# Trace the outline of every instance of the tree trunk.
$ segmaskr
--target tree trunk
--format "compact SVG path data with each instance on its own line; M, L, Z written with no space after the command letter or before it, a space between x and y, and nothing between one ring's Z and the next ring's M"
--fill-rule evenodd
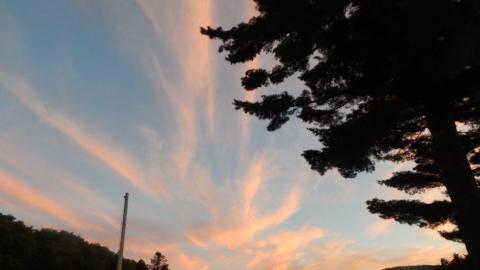
M427 124L432 136L433 146L436 161L441 167L443 180L453 205L453 217L458 226L466 247L468 253L475 270L480 270L480 192L476 184L472 170L469 164L465 150L462 148L460 140L455 124L454 119L447 105L435 104L427 106L426 111Z

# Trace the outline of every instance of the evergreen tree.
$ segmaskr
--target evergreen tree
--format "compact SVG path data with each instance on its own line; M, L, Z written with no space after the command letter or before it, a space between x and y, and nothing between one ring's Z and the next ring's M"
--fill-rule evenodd
M450 222L456 225L451 201L447 200L441 201L435 201L431 203L426 203L416 200L395 200L387 201L376 199L367 201L369 211L378 214L383 218L392 218L401 223L434 229L448 222ZM415 161L416 165L411 171L403 171L394 173L389 179L378 181L380 184L403 191L410 195L418 194L426 191L430 189L443 186L443 181L438 166L432 156L431 151L429 136L419 136L411 147L415 150ZM480 152L476 149L480 146L478 144L478 132L475 128L469 131L461 133L461 140L465 150L468 154L469 160L474 172L476 182L480 187L480 170L479 163ZM463 242L462 236L459 232L457 227L450 231L440 231L440 234L446 239L458 242Z
M406 161L416 158L412 146L417 136L427 129L430 140L429 148L440 172L442 181L450 198L454 219L475 268L480 270L480 192L454 123L475 126L479 124L480 44L480 2L475 0L409 0L381 1L359 0L254 0L259 14L249 20L226 30L221 28L201 28L202 33L223 43L218 50L227 52L226 60L232 63L251 61L262 52L274 56L278 64L270 69L252 69L247 71L241 82L247 91L271 84L278 84L296 73L307 87L301 94L294 96L293 91L267 95L257 102L234 100L235 108L269 121L268 130L272 131L279 128L293 116L311 124L310 130L317 136L322 146L321 150L308 150L302 153L313 169L322 174L331 169L337 169L344 177L352 178L362 171L372 171L379 160Z

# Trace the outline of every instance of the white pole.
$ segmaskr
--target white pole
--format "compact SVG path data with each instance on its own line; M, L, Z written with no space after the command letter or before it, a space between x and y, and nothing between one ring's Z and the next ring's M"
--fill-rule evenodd
M126 193L124 197L124 207L122 223L121 237L120 242L120 246L118 254L117 266L116 270L121 270L122 268L123 258L123 254L125 235L126 223L127 217L128 203L128 199L129 193Z

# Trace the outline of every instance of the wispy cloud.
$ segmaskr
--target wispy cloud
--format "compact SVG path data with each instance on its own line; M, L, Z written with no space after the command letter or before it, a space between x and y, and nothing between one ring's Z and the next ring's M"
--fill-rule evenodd
M312 241L322 237L325 233L319 228L304 228L297 231L283 231L272 236L265 240L258 241L255 243L256 247L256 252L254 258L246 265L250 269L260 269L285 270L292 269L292 267L296 261L300 261L304 251Z
M8 74L4 72L0 72L0 83L8 92L14 96L27 108L40 119L45 123L63 134L77 144L83 150L95 158L104 165L128 181L137 188L144 191L148 191L145 185L141 168L123 149L110 143L105 139L100 139L100 136L89 132L79 124L72 119L50 108L38 97L34 93L34 87L28 80L18 77L13 74Z
M96 230L93 230L89 227L83 227L75 228L75 231L81 233L85 238L101 240L98 236L104 235L112 229L119 229L119 221L117 216L111 213L115 207L104 196L87 184L82 176L73 177L69 171L69 168L59 166L58 162L46 159L28 144L24 144L22 140L18 141L13 138L29 137L32 134L26 134L25 129L20 128L3 134L1 145L0 160L2 167L9 171L9 174L16 179L27 180L31 185L21 182L35 190L35 192L42 194L71 212L85 223L95 224ZM1 203L5 210L14 213L19 213L18 218L29 216L36 212L36 216L41 218L41 211L32 210L28 204L22 203L18 203L15 198L7 196ZM59 226L45 220L36 225L51 226L56 228L71 229L70 224L63 224L67 226ZM35 181L42 181L36 185Z
M158 99L167 97L174 110L172 114L176 117L178 141L174 155L176 164L183 180L186 176L196 152L199 133L197 124L202 115L206 115L208 126L211 131L215 128L215 95L213 87L212 52L210 41L199 34L199 26L211 24L213 20L212 9L212 1L189 1L177 2L173 8L169 3L138 0L138 4L154 30L155 41L147 44L135 50L151 79L154 90ZM167 77L162 66L173 65L162 60L161 50L166 48L174 54L172 58L174 66L178 68L177 78ZM177 22L173 25L174 20L168 20L172 16L178 16L185 19ZM163 12L165 8L171 10L170 15Z
M75 215L69 210L61 205L61 203L52 199L11 175L4 171L0 171L0 192L10 196L19 202L26 205L31 208L41 211L55 218L76 229L83 229L87 228L96 230L99 229L95 224L86 222Z
M262 184L268 176L264 170L267 160L261 157L257 157L251 162L245 178L241 183L240 193L229 192L234 196L241 199L242 208L226 208L223 201L213 201L209 207L214 208L224 208L213 210L216 212L223 211L223 216L221 220L215 219L209 225L196 228L186 233L189 238L195 243L201 246L212 244L220 245L229 248L236 248L255 239L255 236L260 232L276 226L283 223L299 209L301 200L301 189L298 187L293 187L283 199L281 206L272 211L264 212L254 203Z
M63 186L71 194L76 194L73 196L77 200L81 199L84 203L78 205L84 214L90 214L95 218L92 218L95 223L102 223L107 226L103 228L109 227L118 230L120 229L120 223L116 216L113 216L111 212L114 208L111 203L107 201L95 192L89 188L82 184L82 181L75 179L71 179L67 177L61 177L57 182Z
M373 235L380 235L385 233L393 226L395 221L392 219L381 219L369 225L367 229L368 232Z
M263 158L255 158L251 163L246 179L244 183L243 192L243 219L248 220L253 213L254 209L252 207L253 201L262 183L265 178L265 165L266 160Z

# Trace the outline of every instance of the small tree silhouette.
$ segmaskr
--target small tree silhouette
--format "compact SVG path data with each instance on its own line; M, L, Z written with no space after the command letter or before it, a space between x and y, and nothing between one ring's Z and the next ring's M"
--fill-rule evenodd
M160 252L156 251L151 261L151 264L150 269L153 270L170 270L169 266L168 261L164 255Z

